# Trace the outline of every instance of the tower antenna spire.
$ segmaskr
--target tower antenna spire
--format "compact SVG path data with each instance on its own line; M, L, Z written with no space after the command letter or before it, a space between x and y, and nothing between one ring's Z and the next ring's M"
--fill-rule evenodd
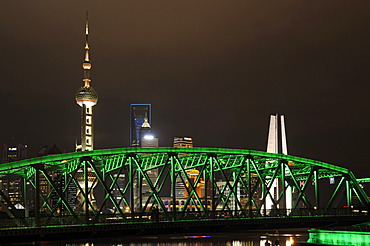
M85 43L85 60L83 61L88 62L89 62L89 51L88 36L89 32L88 17L88 11L86 11L85 29L85 40L86 38Z
M88 17L88 12L86 11L85 30L85 52L84 61L82 65L82 66L84 70L84 76L83 80L85 85L85 87L90 87L90 81L91 83L90 74L90 70L92 66L90 61L89 50L88 36L89 32Z

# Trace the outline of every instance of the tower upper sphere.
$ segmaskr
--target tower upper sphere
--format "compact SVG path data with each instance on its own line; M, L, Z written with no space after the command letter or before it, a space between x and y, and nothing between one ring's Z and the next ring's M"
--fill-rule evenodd
M75 96L77 104L82 107L84 104L88 107L90 107L96 105L98 100L98 95L96 91L93 87L85 87L85 86L78 89Z

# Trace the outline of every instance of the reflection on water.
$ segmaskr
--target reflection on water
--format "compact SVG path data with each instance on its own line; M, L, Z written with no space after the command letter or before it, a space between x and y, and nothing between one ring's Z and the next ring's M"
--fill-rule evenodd
M47 246L176 246L245 246L294 246L294 242L301 241L306 241L308 237L306 231L296 233L270 232L249 232L227 233L194 234L180 234L162 235L140 236L135 236L115 238L108 238L67 241L61 241L35 242L34 245Z

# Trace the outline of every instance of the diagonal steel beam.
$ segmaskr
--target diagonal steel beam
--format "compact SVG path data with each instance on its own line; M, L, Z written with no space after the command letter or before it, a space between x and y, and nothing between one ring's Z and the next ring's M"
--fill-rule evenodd
M76 217L76 215L73 210L69 205L67 200L65 198L56 187L54 183L50 178L44 168L43 167L38 170L43 174L47 181L55 192L56 192L59 197L62 201L64 205L70 214Z

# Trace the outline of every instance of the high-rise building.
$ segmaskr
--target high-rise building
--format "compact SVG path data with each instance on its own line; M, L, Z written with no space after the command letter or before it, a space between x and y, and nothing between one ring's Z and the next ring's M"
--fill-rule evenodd
M5 176L0 179L0 190L4 192L4 193L9 199L18 208L24 207L23 186L23 178L19 176ZM27 158L27 145L23 144L17 144L15 145L3 145L2 158L2 163L6 163L21 160ZM0 201L5 201L1 196Z
M270 121L268 139L267 148L267 152L272 153L279 153L288 155L287 144L284 115L280 115L276 114L270 116ZM285 204L277 204L279 209L279 206L285 207L289 211L292 207L293 195L293 191L292 187L286 184L287 188L285 190L285 201L281 201ZM278 197L282 190L282 186L280 180L277 178L275 178L272 185L270 189L270 194L272 194L274 200L277 201ZM266 209L273 209L274 205L272 200L269 195L266 198ZM280 143L279 138L282 138ZM266 164L269 165L269 163Z
M174 137L174 140L173 147L183 147L192 148L193 146L193 139L191 137L187 137L183 136L185 137Z
M144 122L141 127L139 132L140 140L140 147L158 147L158 139L153 133L147 117L145 117Z
M176 178L175 191L176 189L176 197L181 198L187 197L186 196L187 192L184 181L186 180L183 174L179 173L177 177ZM173 147L179 147L188 148L192 148L193 146L193 140L191 137L187 137L184 136L180 137L174 137ZM179 158L185 155L187 154L179 154ZM194 169L190 169L192 170L188 170L188 172L194 171L198 171Z
M28 146L25 144L17 144L15 145L3 145L2 156L2 163L6 163L20 160L28 158L27 157L27 152Z
M84 72L84 76L83 80L84 84L81 88L77 90L75 97L77 104L82 108L81 121L81 145L76 147L77 150L82 150L82 151L94 149L94 137L93 120L93 108L97 103L98 99L98 95L94 88L91 86L90 71L92 66L90 60L89 53L89 49L88 36L89 32L88 19L86 14L85 35L85 53L84 60L82 66Z
M63 192L63 188L65 184L65 177L62 171L58 170L50 172L51 176L50 177L55 186L57 190L54 190L46 179L44 175L40 173L39 176L40 191L44 196L48 203L53 207L58 206L57 213L63 213L64 207L60 202L58 203L59 199L58 192L61 193ZM62 151L54 144L50 149L47 145L43 146L37 153L37 157L44 156L59 154L62 154ZM68 204L74 209L76 204L76 192L77 188L72 181L68 188L68 193L65 192L67 199ZM29 207L32 207L33 201L29 201ZM41 206L44 202L43 198L40 202Z
M139 131L140 147L158 147L158 139L153 133L147 117L144 117L144 122L141 127ZM141 194L144 198L144 201L146 200L145 198L148 197L151 191L150 187L147 182L143 181L142 186ZM154 184L158 176L158 168L150 170L146 172L152 184ZM140 195L140 191L136 188L137 191L135 197L135 198L138 202L138 196ZM145 156L145 154L142 155Z
M277 153L288 154L287 149L287 144L286 135L285 124L284 115L280 115L276 114L277 115L271 115L270 117L270 121L268 139L267 148L267 152L272 153ZM281 136L281 142L278 141Z
M195 191L199 197L200 198L204 198L205 196L205 191L204 186L205 188L205 183L203 179L201 178L197 185L195 186L195 183L199 175L199 170L193 169L189 171L187 171L188 178L192 186L194 186L195 190ZM186 189L184 189L184 197L189 197L190 194L189 194L188 190L192 190L190 189L190 185L188 181L185 181ZM195 197L194 194L193 196Z
M145 117L150 126L151 124L151 104L131 104L130 107L130 146L135 147L140 147L140 130L145 121Z
M112 190L112 194L114 198L116 201L120 201L123 199L125 187L126 183L125 182L125 174L123 173L115 173L114 175L113 173L113 177L116 181L116 185L115 185ZM121 210L123 210L125 209L124 204L125 203L121 202L119 204ZM112 208L115 213L116 208L112 205Z
M50 197L49 203L54 206L58 203L59 197L57 191L53 190L52 194L49 196L50 189L50 185L42 174L40 174L40 190L46 197ZM69 183L67 191L65 191L65 196L66 194L68 204L72 209L76 209L76 202L77 186L73 181ZM59 171L51 171L51 178L54 183L59 191L61 193L65 184L65 177L62 171L58 170ZM57 154L61 154L63 152L55 145L49 148L49 146L45 145L37 153L37 157ZM64 207L59 203L58 211L62 214L64 210ZM31 208L34 201L30 200L30 206Z

